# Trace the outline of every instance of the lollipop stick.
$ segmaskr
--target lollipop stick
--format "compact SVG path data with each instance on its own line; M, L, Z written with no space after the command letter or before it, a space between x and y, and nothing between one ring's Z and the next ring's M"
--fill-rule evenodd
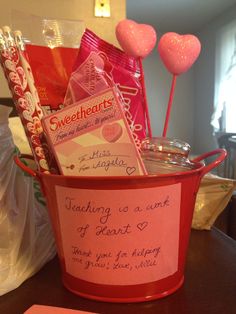
M139 58L140 64L141 78L141 82L143 89L144 105L145 112L147 124L148 132L148 136L151 137L152 137L152 133L150 119L148 107L146 94L146 90L144 76L144 72L142 64L142 62L141 58Z
M174 93L176 82L176 77L178 77L174 74L172 78L172 82L171 87L169 98L166 114L165 122L163 131L162 136L165 137L166 137L167 130L169 121L170 114L173 100Z

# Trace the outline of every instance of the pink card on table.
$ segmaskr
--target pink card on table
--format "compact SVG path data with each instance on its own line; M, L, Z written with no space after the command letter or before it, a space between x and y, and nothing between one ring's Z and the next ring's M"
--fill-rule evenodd
M55 307L40 305L34 305L28 309L24 314L96 314L93 312L88 312L77 310L68 309L64 308Z
M126 176L146 174L144 166L136 146L130 129L121 106L122 106L113 88L109 88L102 92L71 105L53 114L46 116L42 121L48 140L54 152L61 173L65 175L86 176Z

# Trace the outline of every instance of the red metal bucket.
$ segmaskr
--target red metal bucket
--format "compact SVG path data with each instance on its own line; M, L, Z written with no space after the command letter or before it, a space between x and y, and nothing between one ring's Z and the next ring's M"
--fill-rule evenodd
M16 164L29 174L39 180L46 199L56 240L62 273L62 279L65 286L71 291L79 295L93 299L112 302L135 302L152 300L166 296L174 292L183 284L186 255L195 201L201 178L220 163L226 157L226 152L220 148L192 160L196 166L194 170L178 173L170 174L127 177L79 177L45 174L34 171L21 162L19 158L15 157ZM201 161L214 154L219 156L206 167Z

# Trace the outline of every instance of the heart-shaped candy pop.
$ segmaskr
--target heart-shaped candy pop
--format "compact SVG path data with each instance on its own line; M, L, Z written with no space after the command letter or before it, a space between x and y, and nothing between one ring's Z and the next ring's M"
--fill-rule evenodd
M160 40L158 46L158 51L162 60L168 71L175 75L181 74L187 71L191 67L198 57L200 53L201 49L201 44L197 37L189 34L185 35L180 35L174 32L170 32L163 35Z
M116 29L116 36L119 43L123 50L129 55L135 57L139 57L144 58L151 52L155 45L157 37L154 29L152 26L145 24L139 24L132 20L124 19L117 24Z
M151 26L146 24L139 24L132 20L124 19L117 24L116 29L116 36L118 41L120 45L127 54L133 57L141 59L146 57L150 53L154 47L156 43L157 37L155 29ZM146 96L146 91L144 79L144 73L141 60L140 59L141 82L143 88L144 98L144 105L146 117L149 136L152 136L152 132L147 101Z

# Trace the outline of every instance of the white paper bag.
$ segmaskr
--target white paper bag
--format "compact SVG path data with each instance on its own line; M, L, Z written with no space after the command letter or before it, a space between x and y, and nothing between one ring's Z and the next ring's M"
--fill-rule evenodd
M10 110L7 106L0 105L0 296L16 288L28 278L34 274L47 262L54 257L56 252L54 240L44 199L41 193L39 183L24 173L15 163L13 159L16 152L16 148L12 138L12 135L8 125L8 117Z

